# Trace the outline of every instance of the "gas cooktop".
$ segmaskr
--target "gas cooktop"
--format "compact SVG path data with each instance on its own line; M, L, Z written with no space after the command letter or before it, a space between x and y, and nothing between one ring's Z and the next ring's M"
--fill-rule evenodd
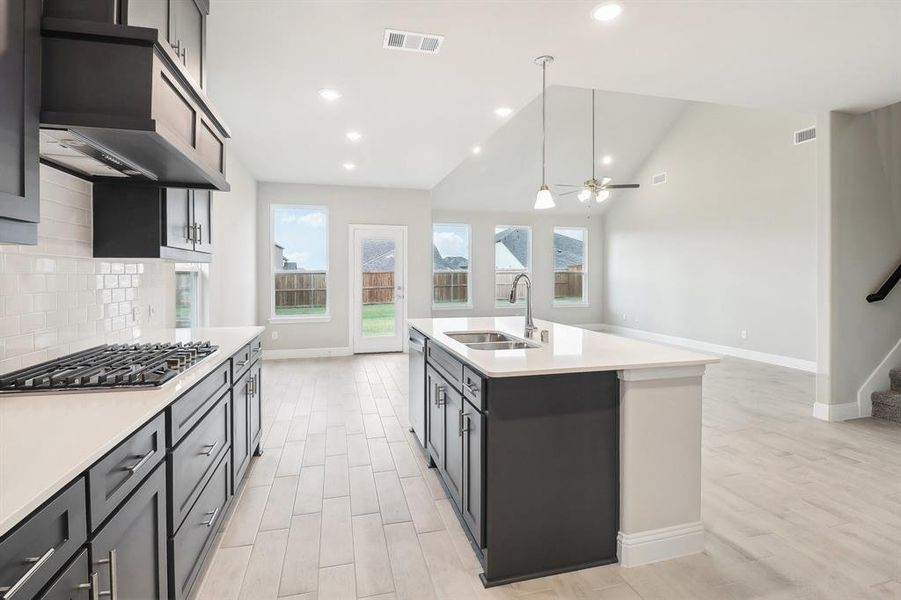
M0 393L28 392L120 390L124 388L154 387L162 385L177 375L186 371L216 351L218 347L208 342L171 343L117 344L98 346L9 373L0 376Z

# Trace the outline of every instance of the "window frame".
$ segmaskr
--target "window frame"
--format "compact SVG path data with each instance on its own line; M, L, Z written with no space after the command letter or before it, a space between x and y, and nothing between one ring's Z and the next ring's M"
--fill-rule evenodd
M174 308L176 312L178 307L177 300L178 287L177 280L179 274L182 273L191 275L194 283L192 298L193 318L192 323L186 327L179 327L177 313L175 316L175 329L192 329L202 327L204 314L203 305L203 271L198 265L191 263L177 263L175 270L176 283L175 287L176 295Z
M269 285L269 314L268 323L318 323L331 321L331 303L332 275L330 265L330 220L329 207L325 205L316 205L293 203L271 203L269 207L269 234L268 257ZM325 225L324 223L325 235L324 243L325 247L326 300L325 313L306 315L277 315L275 311L275 275L278 271L274 267L272 254L275 243L275 224L274 215L277 209L291 209L320 210L324 213Z
M555 308L571 308L586 307L590 306L589 289L589 237L590 233L588 227L557 225L553 227L552 235L556 234L558 230L581 230L583 233L583 241L582 286L582 300L578 302L560 302L554 297L555 293L555 279L552 279L552 306ZM557 270L554 266L553 258L555 258L552 254L552 273L555 278ZM552 236L552 253L554 250Z
M456 304L452 303L435 303L434 296L434 275L436 272L434 269L434 259L432 264L431 295L431 306L433 310L471 310L473 307L473 282L474 284L473 269L472 236L472 226L468 223L446 223L432 222L432 246L434 246L434 234L436 226L455 227L465 227L467 232L467 249L468 255L467 259L468 263L467 272L467 299L465 303Z
M494 241L499 229L525 229L529 231L528 240L528 268L523 271L529 277L530 281L533 280L533 233L533 229L531 225L511 225L495 224L492 238ZM511 304L506 300L500 300L495 297L494 302L495 308L508 308L512 310L521 306L519 298L515 304ZM496 291L497 284L497 274L498 270L497 266L496 245L497 242L494 242L495 257L494 276L493 286ZM525 298L521 301L525 304Z

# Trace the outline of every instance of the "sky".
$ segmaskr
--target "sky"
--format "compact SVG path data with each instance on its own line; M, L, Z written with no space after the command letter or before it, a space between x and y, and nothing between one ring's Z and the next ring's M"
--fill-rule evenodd
M326 236L327 214L323 209L299 207L275 207L273 212L274 236L275 242L285 248L284 254L289 261L296 262L299 269L312 270L325 270L327 266L327 259Z
M468 227L459 225L434 225L433 232L433 242L437 248L442 257L459 256L469 259Z

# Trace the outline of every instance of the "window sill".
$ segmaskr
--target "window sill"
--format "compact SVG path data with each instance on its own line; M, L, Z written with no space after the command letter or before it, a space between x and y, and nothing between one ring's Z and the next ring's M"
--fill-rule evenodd
M433 310L472 310L474 306L470 303L465 304L433 304L432 307Z
M272 316L268 319L268 323L273 324L309 323L319 323L330 322L332 319L330 315L326 314L324 315L296 316Z

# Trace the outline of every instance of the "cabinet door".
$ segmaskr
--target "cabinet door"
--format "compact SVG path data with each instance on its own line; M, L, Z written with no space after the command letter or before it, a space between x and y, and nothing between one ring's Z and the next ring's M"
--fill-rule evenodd
M198 87L204 87L203 74L204 34L205 16L203 11L194 0L174 0L175 24L175 34L177 39L178 51L182 62Z
M444 410L445 396L448 386L432 367L428 366L426 370L426 381L428 420L426 427L426 446L433 461L439 468L443 468L445 448L445 415Z
M97 585L97 577L89 575L89 567L87 550L82 550L77 557L38 598L38 600L91 600L92 585Z
M166 468L161 464L102 528L90 543L93 569L98 574L100 595L120 600L168 600L166 517Z
M162 245L179 249L193 250L193 233L191 217L191 200L190 191L185 189L168 188L161 191L165 196L165 225L166 239L162 241Z
M128 0L127 4L126 25L157 29L161 40L166 41L170 40L170 0Z
M209 253L213 252L211 229L212 231L212 193L208 190L193 190L193 224L196 228L196 239L194 249L200 252Z
M484 547L482 531L482 451L484 436L484 416L473 408L468 402L464 402L463 421L462 499L460 509L465 521L469 528L472 535L479 547Z
M261 433L261 361L257 361L250 369L250 385L251 383L249 414L249 420L251 447L252 451L260 441Z
M232 493L236 492L246 471L250 459L251 447L249 416L250 411L249 374L246 374L235 383L232 391L233 401L233 412L232 423L233 427L232 444Z
M0 240L23 243L36 243L36 228L27 224L39 221L39 114L41 101L40 90L40 27L41 3L30 0L0 0L0 79L3 83L0 87L0 149L0 219L19 221L0 224ZM30 240L32 229L35 240Z
M448 385L446 396L447 400L444 406L445 422L445 455L444 466L440 469L452 498L458 507L461 507L463 487L463 442L462 431L463 399L462 394Z

